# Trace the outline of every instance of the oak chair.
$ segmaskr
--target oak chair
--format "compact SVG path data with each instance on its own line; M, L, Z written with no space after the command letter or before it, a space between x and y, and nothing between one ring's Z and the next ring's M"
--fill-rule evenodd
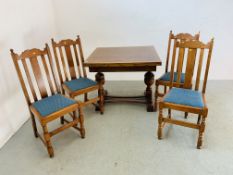
M99 85L94 81L88 78L87 79L87 74L84 65L84 58L82 49L81 40L79 36L78 35L76 40L67 39L56 42L52 38L52 45L54 53L55 59L55 63L58 71L59 77L62 83L62 91L64 90L66 94L70 96L71 98L75 98L76 96L84 94L84 102L82 102L83 107L84 106L90 104L95 104L97 101L99 105L96 105L96 110L100 110L100 113L103 114L104 110L104 100L103 83ZM91 92L96 90L98 90L98 97L90 99L89 100L87 95L90 91ZM61 118L61 123L63 123L63 118Z
M32 121L32 124L35 137L39 137L47 148L48 153L50 157L54 156L53 148L51 142L51 137L60 132L68 128L72 127L80 131L81 137L84 138L85 134L83 114L82 110L78 102L70 98L65 97L59 93L58 82L55 81L54 77L54 73L51 67L51 55L47 43L44 50L34 49L26 50L20 54L15 53L11 48L11 54L17 73L23 91L28 105ZM72 121L65 120L67 124L65 124L58 128L52 131L48 131L48 127L47 124L67 114L72 117ZM43 137L39 134L37 129L35 117L37 118L42 127L43 133ZM79 117L77 117L76 111L80 112L79 113Z
M170 83L170 88L169 92L165 95L159 103L158 129L157 133L158 135L158 139L162 139L162 129L166 122L167 123L174 124L199 130L199 135L197 143L197 148L200 149L202 145L203 139L203 135L205 128L205 122L208 114L208 110L205 97L206 87L208 75L212 52L213 44L214 40L212 39L209 43L205 44L199 41L175 41L173 52L172 61ZM193 123L181 120L173 119L171 115L168 115L168 117L164 117L163 112L164 108L175 110L191 113L198 114L198 118L197 123ZM177 86L177 82L179 82L182 76L182 66L183 68L182 60L187 56L187 62L185 68L184 84ZM203 91L199 92L200 81L202 70L202 68L205 69L204 78L202 85L202 90ZM175 73L175 63L177 59L181 61L178 62L178 69ZM174 83L174 78L176 72L178 77ZM196 81L192 82L193 78ZM194 83L196 87L193 87ZM192 91L192 86L194 89ZM205 67L202 66L205 65Z
M157 111L158 97L163 97L167 91L167 86L169 86L170 80L170 74L171 69L170 62L171 62L170 58L172 47L172 46L174 47L175 40L176 41L195 40L199 40L200 34L200 33L195 34L194 36L188 33L180 33L176 35L171 32L173 31L170 31L169 36L168 44L166 61L165 72L162 76L155 81L155 102L154 107L155 105L155 111ZM177 71L179 68L177 63L177 69L175 73L174 74L174 84L172 85L177 86L182 85L184 82L184 78L185 76L183 72L181 75L181 77L179 81L175 81L177 80ZM164 92L162 93L159 92L159 86L163 86L164 88ZM187 118L187 113L185 113L185 118ZM180 61L182 60L178 60L176 61ZM182 62L181 65L183 64ZM169 112L170 114L170 111Z

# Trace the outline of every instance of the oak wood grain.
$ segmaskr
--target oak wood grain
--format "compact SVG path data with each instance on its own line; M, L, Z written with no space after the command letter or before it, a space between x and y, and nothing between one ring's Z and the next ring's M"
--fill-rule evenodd
M161 65L162 64L160 58L155 49L153 46L137 46L133 47L100 47L95 49L93 53L89 56L84 65L90 67L125 67L144 66L148 66L148 67Z
M57 42L53 39L50 41L52 41L52 45L55 57L55 63L54 70L56 66L57 67L59 76L61 80L61 86L63 90L67 93L69 97L74 98L79 95L85 94L84 95L84 100L83 105L87 105L91 103L86 101L95 102L96 102L103 98L99 98L101 97L89 99L88 101L87 95L88 93L99 89L100 87L99 85L95 85L82 89L74 91L73 91L67 86L65 84L66 81L71 81L75 79L83 77L87 77L86 70L84 66L84 58L83 54L81 40L79 35L75 40L69 39L64 39ZM63 70L65 75L65 79L63 81L62 76L62 71ZM59 64L59 60L61 60L61 64ZM72 50L73 52L75 54L72 54ZM102 105L101 108L103 109ZM66 65L67 62L67 67ZM69 77L70 74L70 79Z
M25 96L30 113L32 121L33 130L35 137L39 137L47 148L48 153L50 157L54 157L54 152L51 141L51 137L56 134L70 127L77 127L78 122L80 125L80 133L83 139L85 135L85 131L83 123L83 116L81 106L78 102L63 108L46 116L42 116L38 111L33 105L34 101L42 100L48 96L46 89L46 83L52 94L56 94L56 90L53 86L52 81L54 81L56 88L58 88L58 83L61 83L56 80L54 71L51 66L52 60L49 48L47 44L44 50L37 49L33 49L27 50L19 54L14 53L13 49L11 49L11 54L17 73L19 79ZM72 112L74 113L73 117L73 121L70 122L52 131L48 132L48 123L62 117L67 114ZM43 135L40 135L38 131L36 126L35 117L38 119L43 131ZM42 99L38 98L35 92L36 90L33 84L33 75L37 84L38 90ZM31 102L27 86L28 83L31 91L33 100ZM30 72L28 66L27 61L31 63L32 72ZM42 63L40 67L38 58L41 58ZM79 112L79 117L76 117L76 110L80 111ZM24 71L27 77L23 77L22 71ZM18 65L22 62L22 68ZM44 78L42 72L46 73ZM48 57L48 61L46 61L46 57ZM49 70L51 70L51 76ZM68 97L63 96L67 99ZM57 89L58 92L60 91Z
M191 128L198 129L199 131L197 144L197 148L200 149L202 145L203 141L203 135L205 130L206 120L208 112L208 108L206 102L205 93L208 75L210 64L213 46L214 40L212 39L209 43L205 44L203 42L195 40L191 41L190 40L184 41L179 41L181 42L176 41L174 46L174 50L182 50L187 49L188 53L184 59L187 59L186 67L185 72L185 76L184 85L179 87L180 88L192 89L192 78L196 70L196 78L194 83L195 85L195 91L198 91L200 82L201 72L203 65L203 60L207 60L206 61L203 86L202 91L202 96L201 96L204 106L202 107L193 107L193 106L174 103L168 102L163 99L167 96L165 95L159 103L158 129L157 131L158 139L162 139L162 129L166 122L167 123L178 125ZM171 109L174 110L182 111L186 113L193 113L198 115L197 123L192 123L175 119L170 116L164 118L163 111L166 107L170 111ZM174 73L174 66L172 66L171 72L170 85L170 89L172 89L175 82L173 81ZM173 54L172 60L173 64L176 60L180 58L180 53L176 59L176 54L174 51ZM207 56L204 56L204 48L208 52ZM181 75L181 71L177 71L178 75L179 78ZM198 49L201 53L196 55ZM188 100L192 101L192 95ZM184 64L182 63L178 61L178 64ZM195 68L197 62L197 70ZM176 98L179 98L178 94ZM169 94L170 90L169 92L166 94ZM200 61L195 61L198 60Z

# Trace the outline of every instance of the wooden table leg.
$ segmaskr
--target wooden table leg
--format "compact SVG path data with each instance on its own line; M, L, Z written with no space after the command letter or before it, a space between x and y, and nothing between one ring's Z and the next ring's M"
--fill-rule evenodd
M95 110L100 110L101 114L103 114L104 110L104 95L105 93L103 85L104 85L105 81L104 74L102 72L98 72L98 74L97 72L95 76L96 82L97 82L99 86L98 95L100 99L98 103L99 103L99 106L95 108L97 109Z
M151 87L154 83L154 74L150 71L149 70L146 74L145 72L144 81L147 86L146 89L146 93L145 93L147 108L147 112L153 112L154 110L154 108L152 100L152 89Z

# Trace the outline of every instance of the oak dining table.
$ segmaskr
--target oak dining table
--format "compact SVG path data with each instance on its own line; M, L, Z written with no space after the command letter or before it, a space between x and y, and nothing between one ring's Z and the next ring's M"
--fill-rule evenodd
M161 60L156 50L153 46L131 46L127 47L99 47L95 49L87 59L84 64L85 67L88 67L90 72L96 72L95 78L98 84L102 87L101 90L104 94L104 103L111 102L128 102L145 103L147 106L147 111L150 112L154 111L154 108L152 98L152 89L151 87L154 83L154 72L156 71L156 67L162 65ZM103 89L105 81L104 72L145 72L144 78L144 82L146 85L146 89L143 95L139 96L113 96L109 95L107 91Z

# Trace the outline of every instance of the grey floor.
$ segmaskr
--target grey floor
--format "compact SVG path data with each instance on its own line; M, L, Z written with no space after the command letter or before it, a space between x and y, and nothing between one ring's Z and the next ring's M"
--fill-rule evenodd
M147 113L144 105L138 104L106 104L105 109L105 114L101 115L94 111L94 107L90 106L85 109L85 117L86 139L81 139L75 130L69 129L53 138L52 141L56 156L52 159L48 158L46 150L39 139L35 139L32 134L31 124L29 120L9 141L0 151L0 175L7 175L15 174L20 175L59 175L63 174L98 175L138 175L153 175L157 174L162 175L184 175L189 174L202 175L233 175L233 169L233 81L209 81L207 92L207 99L209 111L203 149L196 150L197 130L176 126L167 125L164 130L164 139L160 141L156 138L157 122L157 112ZM144 86L142 82L109 82L106 86L111 93L132 95L142 93ZM183 113L177 112L173 112L174 117L183 118ZM196 120L196 115L190 115L188 120ZM60 122L54 122L51 127L58 126Z

